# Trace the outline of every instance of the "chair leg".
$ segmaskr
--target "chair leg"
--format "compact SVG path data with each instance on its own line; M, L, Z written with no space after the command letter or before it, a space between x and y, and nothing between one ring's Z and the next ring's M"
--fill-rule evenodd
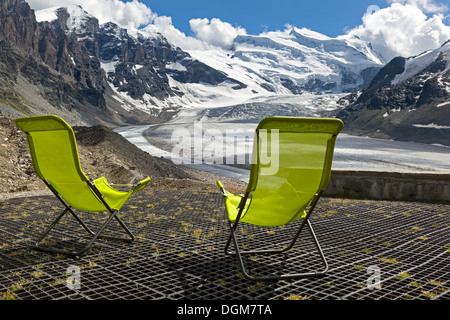
M58 193L52 186L49 182L44 180L44 182L54 194L59 201L64 205L65 209L52 223L48 229L40 236L35 245L33 249L41 251L56 253L61 253L73 256L80 256L84 254L92 245L94 241L98 238L108 239L113 240L118 240L132 242L135 238L131 232L121 219L117 215L117 211L110 208L108 204L100 197L104 203L110 214L109 218L107 220L100 228L96 233L92 231L72 209ZM67 212L70 212L72 215L80 224L92 237L86 246L82 249L78 251L70 251L61 249L49 248L40 246L39 244L55 226L60 220ZM129 239L124 238L104 236L100 236L106 226L114 217L120 225L125 231L129 237ZM88 184L92 187L91 183Z
M86 225L73 211L70 207L66 206L66 209L56 218L45 232L41 235L32 248L36 250L41 251L56 253L60 253L72 256L82 256L92 245L94 241L98 238L126 241L130 242L134 241L134 236L127 227L117 215L117 211L111 211L109 217L105 223L103 223L99 230L95 233L89 229ZM57 224L61 219L69 211L83 227L86 230L93 236L88 243L83 249L76 251L72 251L61 249L52 248L44 247L39 244ZM130 237L129 239L116 237L100 236L106 227L114 218L116 219L128 235Z
M328 270L328 264L312 227L310 222L306 219L302 223L297 233L289 246L280 250L258 250L244 251L240 250L235 229L236 225L230 222L229 224L230 228L230 236L225 247L225 252L228 254L236 255L239 266L245 278L256 281L267 280L296 279L325 275ZM322 261L324 268L320 271L315 271L298 273L270 276L251 276L244 265L242 255L249 254L269 254L280 253L290 249L297 239L306 224L313 239L316 248ZM231 253L227 251L232 240L235 248L235 252Z
M274 280L287 279L311 277L324 275L328 270L328 264L309 220L309 218L318 202L322 193L322 191L316 194L311 200L309 209L298 230L289 245L281 249L265 250L261 250L241 251L238 244L236 232L237 226L239 222L241 211L238 215L237 218L234 222L229 222L230 230L230 235L225 246L225 253L229 255L236 255L240 268L245 278L252 280ZM322 271L304 272L305 273L288 274L276 276L251 276L246 270L242 259L242 255L247 254L278 254L290 250L294 245L306 225L307 226L311 236L312 237L323 264L324 268ZM229 252L228 250L232 240L236 251L234 252Z

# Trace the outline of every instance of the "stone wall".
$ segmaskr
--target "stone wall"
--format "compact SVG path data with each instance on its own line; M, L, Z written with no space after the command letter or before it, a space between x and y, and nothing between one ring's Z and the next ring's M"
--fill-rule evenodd
M331 176L330 181L326 190L324 196L349 198L360 199L406 201L446 203L450 204L450 173L432 173L428 172L424 173L363 171L345 170L333 170Z

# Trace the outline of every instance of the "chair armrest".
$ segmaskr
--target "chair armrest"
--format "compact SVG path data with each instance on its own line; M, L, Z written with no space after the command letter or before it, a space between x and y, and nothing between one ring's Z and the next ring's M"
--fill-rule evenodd
M151 178L149 177L148 177L135 184L132 190L134 192L136 192L146 187L149 182L150 182Z
M222 184L218 179L217 182L216 180L217 185L224 196L227 192L224 188Z

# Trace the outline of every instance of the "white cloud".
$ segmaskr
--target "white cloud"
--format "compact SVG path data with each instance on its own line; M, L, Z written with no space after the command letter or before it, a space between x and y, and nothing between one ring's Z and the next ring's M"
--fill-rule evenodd
M202 41L192 37L187 36L182 32L175 27L172 23L172 18L165 16L157 16L153 21L153 23L148 25L139 31L144 34L152 34L161 33L171 43L176 46L180 47L185 50L206 50L210 48L208 44Z
M156 17L149 7L137 0L134 0L126 3L119 0L48 0L28 0L30 7L35 10L39 10L51 7L67 7L73 4L80 5L82 6L84 10L96 17L100 23L103 23L111 21L116 23L122 27L132 30L137 28L142 25L146 25L152 22Z
M432 0L389 0L390 3L392 3L409 4L418 8L425 13L443 13L447 11L448 10L448 6L446 5L437 3Z
M397 56L407 57L419 54L427 50L437 48L450 38L450 27L444 23L446 17L441 13L434 10L446 10L442 7L439 7L429 0L397 0L390 7L379 10L371 14L364 14L362 25L349 31L348 35L355 35L364 40L371 43L374 50L378 52L388 61ZM429 17L421 10L426 5L428 12L433 11L435 14ZM404 4L397 2L406 2Z
M195 34L197 38L209 44L220 47L226 49L232 48L233 41L237 35L246 35L246 30L241 27L233 27L230 23L224 22L219 19L215 18L210 20L205 18L203 19L192 19L189 21L191 29Z
M234 39L237 35L246 34L245 29L238 27L234 27L230 24L219 19L211 19L211 21L207 19L192 19L189 21L191 29L194 33L196 37L187 36L173 25L171 17L163 16L158 16L153 21L153 23L142 29L141 32L146 33L152 32L153 33L159 32L162 34L173 44L180 47L185 50L204 50L221 48L226 49L231 48Z

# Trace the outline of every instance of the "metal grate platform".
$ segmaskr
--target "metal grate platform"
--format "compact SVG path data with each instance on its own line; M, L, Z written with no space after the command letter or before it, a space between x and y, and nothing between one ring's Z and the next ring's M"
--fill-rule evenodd
M446 300L450 299L450 244L449 240L450 206L437 204L350 200L322 198L310 219L330 267L328 274L320 278L266 282L252 282L242 278L234 258L224 254L223 249L228 233L221 195L217 193L198 192L183 190L154 190L150 188L134 195L123 208L120 215L137 238L132 244L116 241L98 240L89 252L80 259L34 251L29 248L62 208L57 200L49 196L13 199L0 202L0 299L51 299L74 300L101 299L198 300L284 300L288 299L331 300L339 299ZM246 262L251 270L269 273L296 271L321 267L320 257L314 252L309 233L304 233L293 250L282 256L249 257ZM259 228L252 225L238 229L243 245L249 248L260 246L267 248L280 241L288 242L295 230L294 226L279 228ZM47 245L76 249L87 233L68 215L50 235ZM106 218L104 214L82 214L81 216L93 230ZM69 270L74 267L79 268L79 276L73 286L73 277ZM108 233L119 233L122 229L113 227L108 229ZM381 283L371 281L378 275ZM379 273L370 273L372 267Z

